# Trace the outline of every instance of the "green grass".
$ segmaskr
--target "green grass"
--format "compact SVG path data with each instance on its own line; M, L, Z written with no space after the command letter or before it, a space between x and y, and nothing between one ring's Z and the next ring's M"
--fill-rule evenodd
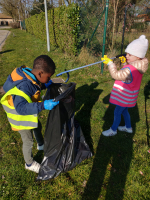
M101 135L102 131L107 129L112 125L114 106L109 104L109 96L114 82L105 68L103 75L100 74L100 66L96 65L95 66L71 72L69 81L77 83L76 90L76 105L75 116L78 120L80 124L87 142L94 154L93 157L83 162L71 171L60 174L55 180L42 181L36 182L37 173L25 170L22 152L22 142L19 133L12 131L6 117L6 114L0 104L0 199L5 200L10 199L14 200L23 199L36 199L42 200L55 199L74 200L78 199L93 200L99 199L114 200L146 200L150 199L150 161L148 152L150 112L150 100L148 97L150 86L150 69L144 74L138 99L137 106L128 110L131 115L132 126L135 133L131 134L118 132L116 136L107 138ZM22 30L11 30L12 34L8 37L2 52L0 52L0 86L3 85L7 77L15 67L25 65L32 67L33 61L36 57L42 54L47 54L53 59L56 64L56 74L68 69L79 67L86 64L84 60L73 57L69 57L63 53L58 49L51 47L51 51L47 52L47 44ZM36 148L36 142L34 142L33 153L35 160L41 162L43 157L43 153L39 153ZM42 133L44 133L46 122L47 111L43 111L39 114L39 118L43 125ZM94 61L100 60L100 58L94 58ZM150 60L150 48L148 54ZM62 77L66 80L66 74ZM57 76L53 75L54 79Z

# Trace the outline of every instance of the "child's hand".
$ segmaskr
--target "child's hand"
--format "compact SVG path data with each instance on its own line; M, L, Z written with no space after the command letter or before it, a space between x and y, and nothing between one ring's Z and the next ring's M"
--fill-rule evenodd
M55 102L54 103L53 99L49 99L51 100L45 100L44 103L44 108L47 110L52 110L55 106L59 104L59 101Z
M51 79L48 83L45 83L45 87L48 88L52 83Z
M101 58L102 61L105 60L103 63L108 65L112 63L112 60L107 57L107 55L103 55L105 56Z
M119 57L119 58L121 62L121 63L125 63L126 62L126 58L123 56Z

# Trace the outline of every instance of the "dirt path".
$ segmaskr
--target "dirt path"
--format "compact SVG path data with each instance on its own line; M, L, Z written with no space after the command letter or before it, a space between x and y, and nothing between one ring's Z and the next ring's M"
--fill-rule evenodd
M7 38L10 33L10 31L6 30L0 30L0 51L2 51L2 48L5 43L6 38Z

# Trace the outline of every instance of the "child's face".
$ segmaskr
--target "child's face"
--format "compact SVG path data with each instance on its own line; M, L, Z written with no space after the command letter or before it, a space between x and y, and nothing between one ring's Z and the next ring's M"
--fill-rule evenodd
M140 60L140 58L135 56L128 53L126 55L126 59L127 63L130 63L137 60Z
M38 76L37 79L42 83L48 83L50 79L50 77L54 74L52 73L47 73L42 71Z

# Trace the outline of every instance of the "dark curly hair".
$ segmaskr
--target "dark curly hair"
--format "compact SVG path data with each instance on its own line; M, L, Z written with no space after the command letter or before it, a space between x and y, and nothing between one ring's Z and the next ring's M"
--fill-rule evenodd
M51 58L47 55L41 55L37 57L34 61L33 65L33 69L40 69L47 73L54 73L56 68L55 64Z

